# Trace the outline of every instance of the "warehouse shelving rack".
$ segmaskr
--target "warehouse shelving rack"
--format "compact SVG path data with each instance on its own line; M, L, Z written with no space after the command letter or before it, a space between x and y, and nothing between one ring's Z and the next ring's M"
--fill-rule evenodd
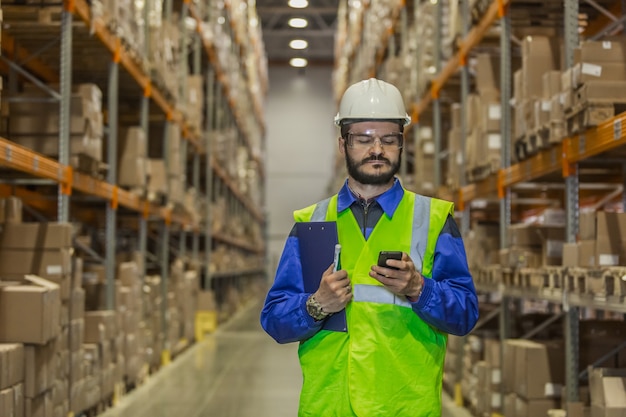
M511 89L512 29L511 8L517 6L513 0L495 0L487 2L481 17L472 27L469 22L470 9L468 1L461 1L462 37L453 56L443 65L437 54L435 58L436 72L428 88L412 108L412 128L417 132L420 123L425 121L424 114L431 114L432 120L425 123L433 127L435 146L435 189L440 197L453 200L461 213L461 230L466 233L469 229L469 206L473 201L481 199L499 201L500 215L500 239L502 247L506 249L507 229L511 222L511 190L519 184L557 178L565 182L565 198L567 214L566 242L575 242L578 229L579 201L579 185L578 163L626 145L625 123L626 113L619 114L596 127L564 139L560 145L543 150L523 161L512 164L509 147L511 137L511 113L510 109ZM468 66L469 53L480 44L496 22L500 28L499 41L501 88L501 169L485 178L469 184L462 177L460 188L451 193L441 186L441 157L442 129L441 92L450 87L450 80L460 73L461 107L465 109L470 88ZM499 330L501 342L510 337L511 331L511 303L532 299L546 301L563 309L564 329L566 340L566 400L571 403L578 400L579 379L583 373L578 370L578 346L580 309L586 309L626 313L624 304L586 298L565 291L558 295L500 285L486 285L482 283L476 286L479 291L492 295L501 300L499 308L479 322L479 326L494 318L499 317ZM573 62L574 50L578 45L579 0L565 0L562 10L562 21L565 37L565 66L570 67ZM589 25L588 30L600 31L611 22L605 16L601 16ZM464 153L468 122L462 114L461 121L462 152ZM456 402L462 402L459 378L455 387ZM440 40L442 20L438 19L435 37ZM623 17L610 24L613 28L624 21ZM437 2L438 12L441 17L441 2ZM456 368L461 370L462 364L460 360ZM603 7L591 3L594 8ZM417 7L420 2L416 1L413 7ZM614 13L620 8L612 7Z
M217 59L215 46L201 36L201 26L205 13L187 0L182 5L183 20L189 13L197 23L197 34L188 34L183 24L183 49L186 55L186 37L193 35L192 74L201 74L202 44L208 60L205 78L207 100L204 131L199 132L190 126L185 115L141 65L121 38L112 32L101 19L93 17L86 0L64 0L60 15L60 31L56 26L56 36L60 36L60 47L57 52L58 74L50 67L55 52L50 50L37 52L44 58L30 56L29 51L34 49L16 43L28 44L29 34L3 32L3 51L25 62L24 68L9 59L3 58L10 68L39 85L39 79L59 83L59 93L51 93L60 103L59 160L41 155L0 137L0 165L24 174L27 182L35 178L49 180L58 185L56 219L61 222L70 221L70 204L77 193L100 199L106 205L106 253L103 257L106 266L107 286L107 308L114 308L114 275L118 211L122 208L135 215L139 224L138 249L146 258L150 223L159 222L160 242L159 254L153 258L159 259L163 294L167 294L167 287L172 233L179 233L179 254L184 256L188 250L187 233L192 232L191 259L195 265L203 264L205 273L204 289L212 288L212 274L209 267L214 240L263 259L263 244L212 232L210 207L219 195L226 198L235 215L243 216L263 226L265 219L259 208L260 202L253 202L237 185L212 154L209 133L217 127L213 117L219 107L232 114L232 123L239 132L239 138L250 151L251 146L242 116L237 111L226 76ZM191 184L197 191L204 184L204 197L208 210L204 231L189 215L174 208L165 201L161 204L153 203L117 185L115 161L117 138L117 126L120 101L134 100L139 101L138 122L147 134L151 116L151 102L155 103L164 117L164 143L169 128L180 128L182 138L183 166L188 167L188 145L193 148L191 166ZM74 52L74 42L79 42L82 48L88 41L94 50L94 39L111 55L106 77L107 97L108 129L106 133L110 166L105 180L95 178L72 169L69 163L69 118ZM55 211L49 196L43 196L13 184L0 187L3 194L13 194L25 198L25 202L49 215ZM255 111L256 123L262 136L265 130L259 97L249 92ZM255 274L257 278L264 274L260 267L221 275L233 281ZM91 29L91 34L75 39L73 32L80 29L74 21L75 16L84 22L84 30ZM259 156L254 155L259 176L263 178L263 169ZM181 67L181 78L187 75L187 62L184 58ZM167 305L163 302L162 311L163 324L167 326L166 313ZM171 18L172 5L170 1L165 8L166 17ZM53 29L43 29L47 36L54 37ZM169 351L166 346L163 362L169 361ZM142 262L144 268L142 276L146 274L146 262ZM242 45L243 40L238 39L235 46ZM204 245L204 257L199 255Z

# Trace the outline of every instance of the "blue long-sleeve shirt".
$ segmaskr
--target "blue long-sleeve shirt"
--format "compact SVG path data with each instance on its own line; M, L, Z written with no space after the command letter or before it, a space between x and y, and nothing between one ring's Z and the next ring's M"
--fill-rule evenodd
M412 310L427 323L444 332L457 335L467 334L474 326L478 318L478 303L472 278L468 268L466 256L461 235L452 216L449 216L437 240L431 279L425 279L422 293L416 302L412 303ZM306 301L311 293L305 293L300 259L298 238L293 228L287 240L277 270L274 282L268 293L261 315L261 323L266 332L278 342L283 343L305 340L321 329L323 322L316 322L306 311ZM346 182L338 194L337 207L338 212L348 209L352 210L367 239L382 213L392 217L405 193L397 178L393 187L367 204L352 193Z

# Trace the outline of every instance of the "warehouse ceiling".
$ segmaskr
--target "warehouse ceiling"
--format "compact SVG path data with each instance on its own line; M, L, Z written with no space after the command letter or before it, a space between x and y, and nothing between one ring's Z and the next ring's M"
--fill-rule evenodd
M334 40L337 23L337 15L338 5L336 0L310 0L307 8L299 9L288 7L288 0L256 0L257 12L261 21L263 37L269 65L278 65L287 63L291 58L298 57L306 58L310 64L332 65L334 57ZM308 22L308 27L300 29L296 29L289 26L288 21L292 18L305 18ZM301 51L290 49L289 42L294 39L302 39L308 41L308 47Z

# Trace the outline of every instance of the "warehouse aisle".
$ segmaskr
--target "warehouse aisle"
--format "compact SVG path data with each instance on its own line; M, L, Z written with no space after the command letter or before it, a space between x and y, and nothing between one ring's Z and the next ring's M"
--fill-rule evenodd
M185 352L170 365L153 376L142 386L122 398L118 406L106 411L101 417L296 417L299 393L301 386L301 374L297 358L297 344L279 345L263 332L259 323L259 313L261 306L260 301L245 309L211 335ZM443 417L470 417L468 412L452 405L450 399L445 395Z

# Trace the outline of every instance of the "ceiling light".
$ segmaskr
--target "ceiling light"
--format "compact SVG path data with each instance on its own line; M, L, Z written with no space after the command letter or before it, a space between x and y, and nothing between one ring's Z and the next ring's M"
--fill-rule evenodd
M301 68L306 67L308 63L308 62L306 59L302 58L293 58L290 60L290 64L292 67Z
M308 7L308 0L289 0L288 5L293 8L304 8Z
M299 39L295 39L289 42L289 44L290 48L298 50L306 49L308 45L308 42L305 40Z
M300 18L291 18L288 23L290 27L297 28L304 28L308 26L308 22L306 19Z

